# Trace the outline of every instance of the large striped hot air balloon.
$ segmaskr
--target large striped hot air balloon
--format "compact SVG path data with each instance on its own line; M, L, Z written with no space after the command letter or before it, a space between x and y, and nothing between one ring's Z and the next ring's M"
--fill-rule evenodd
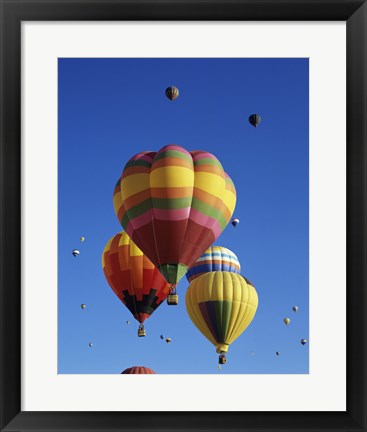
M156 374L156 372L149 368L142 366L135 366L128 368L121 372L121 374Z
M219 363L225 363L225 354L228 350L228 346L248 327L255 315L258 304L258 298L256 290L250 282L240 275L232 272L209 272L193 280L190 284L186 294L186 308L191 320L203 335L216 347L216 351L220 354Z
M212 246L207 249L203 255L191 266L186 274L187 280L190 282L199 276L208 272L217 271L225 271L237 273L239 274L241 269L239 261L237 257L233 252L226 248L221 246Z
M120 232L110 239L104 249L102 256L102 266L107 281L117 296L126 306L140 324L138 335L145 336L145 330L143 324L166 298L169 292L169 285L155 266L132 241L126 232Z
M187 151L178 145L169 145L156 152L142 152L131 158L126 165L114 191L114 206L118 219L130 237L144 253L159 269L167 281L174 287L187 270L218 237L231 219L236 201L236 191L233 183L216 157L205 151Z

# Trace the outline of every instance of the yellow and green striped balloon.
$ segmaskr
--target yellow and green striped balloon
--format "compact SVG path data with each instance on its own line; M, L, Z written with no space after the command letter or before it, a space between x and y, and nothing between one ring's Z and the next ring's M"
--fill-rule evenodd
M227 353L229 345L241 335L251 323L255 315L258 305L258 296L256 290L249 280L236 273L215 271L204 274L198 277L191 282L186 293L186 308L190 318L201 333L215 346L218 353Z
M176 284L189 268L218 237L231 219L236 203L236 192L233 182L225 172L219 160L213 155L205 151L188 151L178 145L169 145L156 152L143 152L136 155L128 161L114 191L114 208L119 221L133 241L156 266L170 284Z

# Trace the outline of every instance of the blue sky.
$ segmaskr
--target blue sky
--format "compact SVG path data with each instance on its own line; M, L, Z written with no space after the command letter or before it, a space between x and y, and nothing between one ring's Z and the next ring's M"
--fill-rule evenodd
M239 374L308 373L309 345L301 346L300 338L308 339L309 319L308 272L308 108L308 59L59 59L58 72L58 143L59 147L58 224L58 373L114 374L134 365L148 366L158 373ZM216 349L192 324L186 312L184 298L188 284L185 277L179 282L180 305L175 307L162 304L146 322L147 338L137 338L137 323L107 284L101 266L101 254L108 239L121 230L113 209L112 198L114 186L127 160L137 152L145 150L157 151L166 144L178 144L189 150L207 150L218 158L237 187L237 203L234 216L241 220L236 229L229 224L215 244L227 247L236 253L241 263L241 273L252 281L258 291L259 307L252 324L229 348L227 364L218 370ZM164 90L171 84L180 89L180 97L172 103L165 97ZM259 113L263 121L256 130L247 121L252 113ZM171 345L159 338L161 334L172 339ZM75 259L70 252L75 248L81 251ZM291 324L286 328L283 317L291 318ZM300 306L297 314L292 311L292 305ZM85 236L85 242L80 243L79 236ZM81 310L81 302L88 306Z

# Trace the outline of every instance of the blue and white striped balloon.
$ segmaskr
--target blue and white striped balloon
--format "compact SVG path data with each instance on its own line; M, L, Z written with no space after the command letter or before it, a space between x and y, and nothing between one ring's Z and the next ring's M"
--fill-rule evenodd
M187 280L190 282L201 275L209 272L216 271L224 271L231 272L239 274L241 269L239 261L237 257L233 252L228 249L224 247L218 246L212 246L206 250L204 254L191 266L186 274Z

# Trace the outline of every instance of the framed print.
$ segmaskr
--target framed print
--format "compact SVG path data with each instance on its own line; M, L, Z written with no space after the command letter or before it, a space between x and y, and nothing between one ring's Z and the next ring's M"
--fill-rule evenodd
M1 1L1 162L2 197L1 238L1 430L284 430L365 430L365 212L365 59L366 5L364 1L277 2L139 2L67 1L21 2Z

